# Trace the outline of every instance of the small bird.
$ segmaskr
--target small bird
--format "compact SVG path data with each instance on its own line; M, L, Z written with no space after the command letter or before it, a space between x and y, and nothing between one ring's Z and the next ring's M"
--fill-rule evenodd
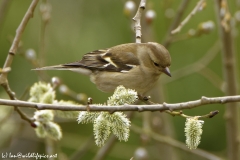
M171 77L169 67L171 64L171 59L170 55L168 51L165 47L160 44L153 42L149 42L147 43L130 43L118 45L107 49L97 50L90 52L85 54L80 61L64 64L52 66L48 66L40 68L36 68L35 70L69 70L90 76L91 81L96 84L97 88L104 92L113 92L117 86L122 85L127 88L133 89L139 93L137 94L143 95L152 88L153 88L162 72Z

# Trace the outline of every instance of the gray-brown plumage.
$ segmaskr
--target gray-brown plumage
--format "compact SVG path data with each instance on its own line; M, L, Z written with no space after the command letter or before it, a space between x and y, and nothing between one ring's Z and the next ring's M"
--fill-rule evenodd
M127 88L135 89L139 94L144 94L154 86L158 79L161 73L165 73L169 76L171 76L169 69L171 62L171 58L169 53L167 49L163 46L157 43L150 42L148 43L131 43L119 45L112 47L108 49L100 50L93 51L84 55L80 61L64 64L54 66L50 66L34 69L37 70L69 70L81 73L82 74L89 75L92 82L96 84L99 89L105 92L112 92L117 86L122 85Z

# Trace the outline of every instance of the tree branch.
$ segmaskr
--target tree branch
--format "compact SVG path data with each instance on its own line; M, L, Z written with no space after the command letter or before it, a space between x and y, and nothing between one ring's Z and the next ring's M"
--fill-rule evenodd
M90 149L94 144L94 137L93 135L87 139L86 142L83 143L80 147L80 148L75 151L69 158L69 160L83 159L84 156Z
M165 39L162 44L167 48L168 48L172 41L173 37L173 35L171 33L172 30L177 27L177 26L180 22L181 18L189 3L189 0L183 0L179 6L178 11L177 9L176 15L168 31Z
M216 57L220 50L220 42L217 40L213 45L206 53L205 55L195 62L191 64L190 64L172 72L171 74L175 76L170 79L164 79L164 83L167 83L175 81L181 78L190 74L198 72L205 68L206 68L206 66L212 62L215 57Z
M113 135L111 135L106 144L100 149L99 150L93 159L94 160L103 160L106 156L112 149L117 141L117 138Z
M1 29L2 31L2 27L7 13L8 9L9 6L12 1L10 0L2 0L0 6L0 23Z
M47 104L36 103L17 100L10 100L0 99L0 105L15 106L21 107L34 108L38 110L43 110L48 109L52 110L73 111L87 111L88 108L90 112L91 111L107 111L112 113L118 111L140 111L138 112L147 111L161 111L170 110L170 111L186 109L190 109L209 104L222 104L236 102L240 102L240 95L236 95L238 96L233 96L215 97L211 98L205 97L203 96L201 99L197 100L179 103L172 104L168 104L164 102L163 104L145 105L126 105L128 104L121 106L104 106L94 105L94 104L86 106L82 105L83 106L71 105Z
M177 28L171 31L171 34L175 34L179 32L180 32L180 31L185 24L190 20L193 15L195 15L195 14L203 4L205 0L199 0L199 1L195 7L191 12L180 24Z
M140 5L139 3L139 7L136 13L136 14L133 19L135 22L134 28L136 33L136 43L141 43L141 35L142 37L141 28L141 17L142 13L145 8L146 4L146 0L141 0Z
M183 112L181 111L165 110L164 111L164 112L169 114L173 116L180 116L186 118L195 117L195 116L191 116L183 114ZM213 111L208 114L200 116L197 116L199 118L212 118L218 114L220 112L217 110L215 111ZM139 99L145 103L145 104L152 105L157 105L157 104L151 101L150 101L148 97L145 97L139 96ZM202 97L201 101L203 98L207 98L206 97Z
M184 112L180 111L170 111L166 110L165 112L173 116L180 116L185 118L198 117L199 119L202 118L212 118L218 114L220 112L218 110L214 111L211 111L210 113L200 116L189 116L182 113Z
M186 152L190 152L191 153L200 156L198 157L203 157L209 160L222 160L222 158L216 156L210 153L200 149L197 149L191 150L186 147L186 144L184 144L171 138L167 136L165 136L155 133L151 131L144 130L139 127L135 126L137 125L132 124L130 129L139 134L143 134L143 133L149 136L153 139L162 143L172 146L176 148L178 148Z
M27 24L29 20L33 15L34 10L39 0L33 0L28 9L26 13L16 31L16 34L14 38L13 42L11 46L7 57L5 61L5 63L3 69L4 71L7 67L9 69L11 66L13 59L13 58L16 53L20 40L20 39ZM0 83L7 93L12 100L17 100L17 99L14 92L11 89L8 82L7 78L8 72L2 72L0 76ZM15 106L15 109L18 113L22 119L28 121L33 127L33 121L24 114L20 109Z
M16 34L14 38L13 42L11 46L6 60L4 65L3 69L11 66L13 59L13 58L16 53L20 40L20 39L27 24L30 18L33 17L33 13L36 6L39 0L33 0L26 13L21 22L16 31ZM6 73L2 73L0 76L0 84L7 83L7 71Z
M216 14L218 22L219 30L219 34L221 39L222 47L222 53L223 73L226 84L225 94L228 95L236 95L238 86L237 85L236 69L235 62L237 58L235 57L233 43L232 35L231 31L232 31L230 22L231 18L230 13L228 9L228 5L226 0L215 0ZM239 115L238 106L234 103L226 105L226 108L225 114L226 120L227 142L228 158L230 160L235 160L240 159L239 148L239 126L238 122L239 120L238 113Z

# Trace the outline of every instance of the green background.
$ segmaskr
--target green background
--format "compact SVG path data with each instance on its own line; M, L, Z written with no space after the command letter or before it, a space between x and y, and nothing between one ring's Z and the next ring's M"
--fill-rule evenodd
M48 2L51 6L51 18L46 26L44 42L45 46L44 65L53 65L80 60L83 54L96 49L106 48L120 44L135 42L134 33L131 27L131 16L124 15L123 10L126 1L114 0L73 0L65 1L53 0ZM185 36L190 29L198 29L199 24L210 20L215 23L215 27L213 31L208 34L202 35L198 37L189 37L175 42L170 45L168 49L172 58L172 64L170 68L172 74L172 78L163 75L160 79L161 89L163 94L162 96L154 94L154 100L164 99L166 103L176 103L194 100L198 99L202 96L216 97L225 95L222 90L223 84L216 81L223 82L221 51L217 54L207 67L212 72L206 76L199 72L195 72L179 78L174 78L174 73L179 73L178 70L192 64L197 61L206 54L219 38L214 5L213 1L208 1L206 6L201 12L197 12L192 18L174 38L178 39ZM29 96L22 96L28 91L29 87L39 80L37 72L30 70L35 67L24 57L26 49L34 49L39 57L41 28L42 24L39 6L44 2L40 1L21 38L21 46L14 58L12 66L12 70L9 74L8 78L11 88L16 94L19 99L27 100ZM19 117L14 111L5 122L6 126L2 125L1 131L4 138L0 138L1 148L0 152L25 153L32 152L45 153L45 141L36 137L34 131L29 124L19 118ZM208 105L189 110L183 110L186 115L203 115L215 110L221 111L217 116L212 119L204 119L203 134L199 148L226 158L226 131L224 117L224 105ZM166 10L170 9L176 13L180 1L166 0L161 1L155 0L149 0L146 10L153 9L157 15L151 25L142 25L143 38L143 42L150 41L154 41L161 43L165 41L166 35L173 19L165 16ZM31 2L30 0L10 0L2 25L0 27L0 64L3 66L13 38L15 36L15 32ZM63 139L56 143L58 150L59 160L61 155L63 159L69 157L85 143L92 134L92 124L83 125L78 123L74 120L68 121L61 119L55 119L62 127L63 135ZM51 82L51 77L56 76L60 78L64 84L77 93L84 93L89 97L93 98L94 103L104 103L111 94L101 92L90 82L89 78L70 71L46 71L50 78L46 81ZM128 142L117 142L114 146L112 150L105 159L130 159L138 147L142 146L147 149L150 159L165 159L160 154L158 144L155 140L150 139L146 142L142 141L140 135L130 131L130 138ZM172 133L170 136L184 143L185 142L184 129L185 119L181 117L173 117L169 115L161 116L166 113L154 113L154 116L163 128L169 125ZM234 32L234 38L236 57L236 61L239 61L240 42L239 33L239 21L236 21ZM180 159L192 158L199 159L203 159L193 154L187 153L176 148L173 153ZM92 159L96 154L99 149L92 140L91 146L82 159ZM142 127L143 113L135 113L131 122ZM188 15L195 6L198 1L190 1L184 12L182 19ZM229 1L229 9L233 17L237 10L237 6L235 1ZM74 100L71 97L60 94L57 90L57 99ZM0 92L1 98L9 98L1 87ZM26 113L32 116L32 110L25 109ZM237 62L237 76L239 80L239 66ZM0 115L4 118L5 107ZM185 68L184 72L189 70L192 68ZM154 128L154 130L161 130L161 128ZM167 124L162 119L167 119ZM146 23L143 15L143 23Z

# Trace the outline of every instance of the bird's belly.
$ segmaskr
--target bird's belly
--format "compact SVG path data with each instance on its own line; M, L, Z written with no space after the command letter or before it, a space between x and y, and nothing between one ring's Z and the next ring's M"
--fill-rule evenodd
M136 91L140 94L143 94L151 89L156 83L159 77L159 75L156 76L151 78L146 78L149 76L135 75L130 75L126 73L117 72L113 74L114 73L109 72L105 72L103 73L96 73L90 76L91 81L96 84L97 88L104 92L113 92L116 88L117 86L122 85L126 88L134 89Z

